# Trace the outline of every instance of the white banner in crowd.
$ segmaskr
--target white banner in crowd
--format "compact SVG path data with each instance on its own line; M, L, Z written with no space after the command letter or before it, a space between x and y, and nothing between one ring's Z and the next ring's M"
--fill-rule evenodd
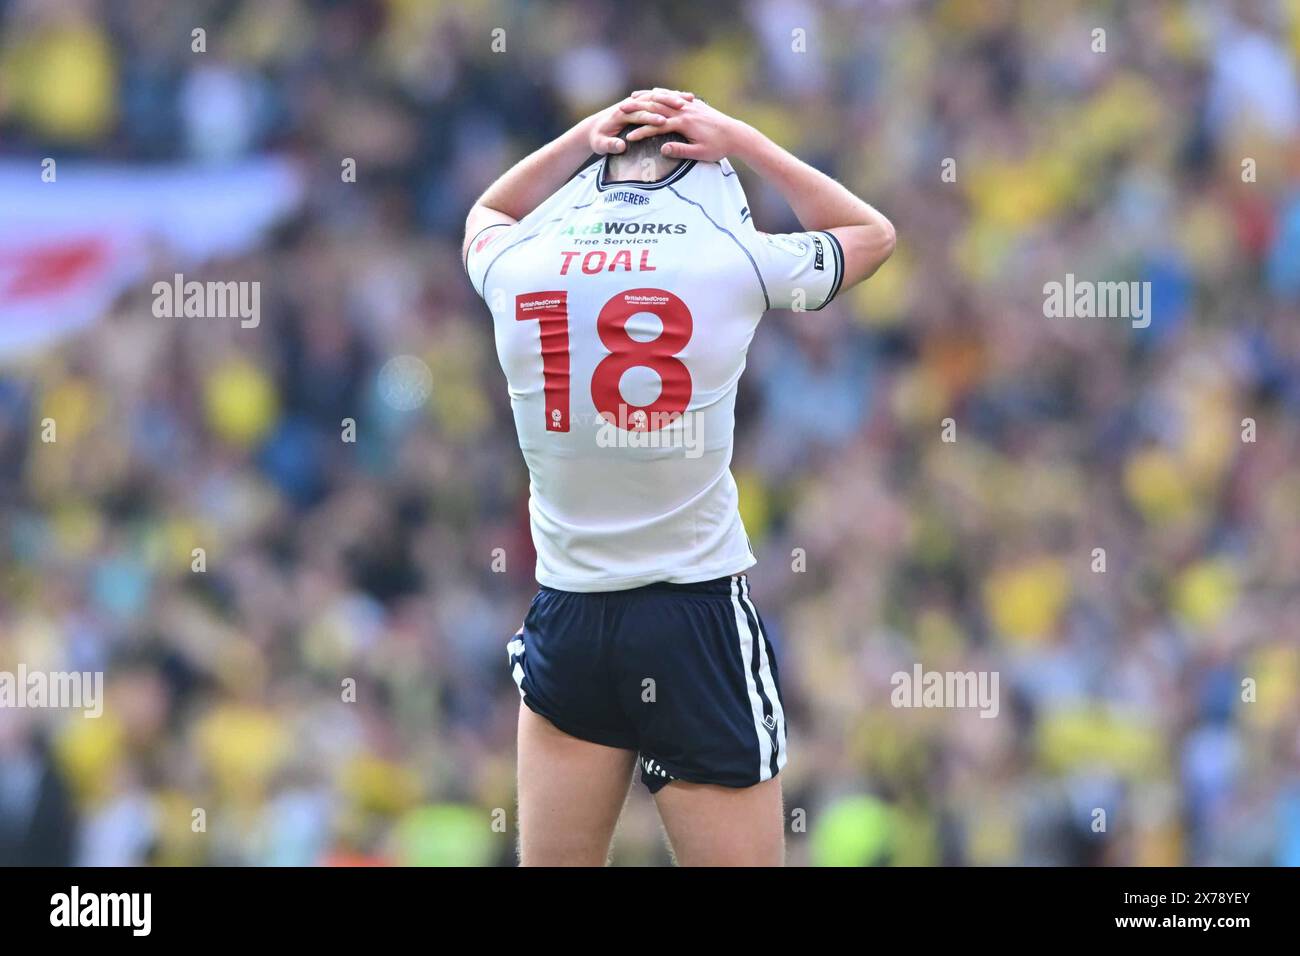
M162 248L179 268L191 267L213 257L240 254L255 248L268 229L300 206L305 189L300 171L288 160L269 158L227 166L148 167L60 161L55 182L42 181L39 161L0 161L0 356L33 350L102 317L118 295L132 283L144 281L150 252Z

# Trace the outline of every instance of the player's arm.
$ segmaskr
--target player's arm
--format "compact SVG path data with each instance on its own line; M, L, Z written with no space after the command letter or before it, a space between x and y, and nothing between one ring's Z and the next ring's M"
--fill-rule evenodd
M670 131L680 132L689 142L664 144L661 149L665 156L715 162L725 156L743 161L786 199L804 229L832 233L843 247L844 264L843 288L869 278L888 258L895 247L895 230L889 219L832 178L806 164L754 128L723 113L696 99L681 107L676 107L665 123L644 126L628 135L630 141Z
M656 89L631 96L619 103L581 121L559 137L518 162L491 185L469 211L462 248L462 259L467 254L471 242L484 230L493 226L514 224L536 208L566 182L575 168L592 154L620 153L627 147L617 134L628 124L647 124L652 128L665 122L668 114L690 101L692 94Z

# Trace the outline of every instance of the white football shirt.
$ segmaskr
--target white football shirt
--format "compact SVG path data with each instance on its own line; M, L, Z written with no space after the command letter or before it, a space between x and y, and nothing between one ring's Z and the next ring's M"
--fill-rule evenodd
M687 162L658 182L611 181L604 159L591 164L518 224L487 227L471 240L465 263L470 279L492 312L498 357L506 376L518 438L530 475L530 515L539 583L556 589L584 592L622 590L656 582L690 583L741 572L755 563L739 513L737 489L730 471L737 386L755 329L766 308L820 309L834 297L843 277L843 252L827 231L768 236L754 229L740 181L726 159L719 163Z

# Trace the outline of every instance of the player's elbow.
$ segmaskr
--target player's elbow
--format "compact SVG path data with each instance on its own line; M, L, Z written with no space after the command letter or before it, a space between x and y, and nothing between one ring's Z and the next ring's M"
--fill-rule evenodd
M896 231L892 222L882 215L880 226L882 234L881 244L883 255L883 259L887 259L893 252L896 245Z
M891 221L883 215L877 214L878 220L869 227L873 231L871 242L876 263L875 268L879 268L892 254L896 245L896 231Z
M845 263L844 287L852 286L870 277L890 258L896 245L896 232L892 223L885 217L877 213L872 222L853 228L851 236L841 236L841 242L844 247Z

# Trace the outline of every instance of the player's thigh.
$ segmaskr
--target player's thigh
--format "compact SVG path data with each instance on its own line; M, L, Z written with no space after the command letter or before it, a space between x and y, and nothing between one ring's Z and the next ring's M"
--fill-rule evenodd
M780 777L774 777L751 786L735 788L709 784L697 784L678 780L669 783L655 794L656 803L678 863L683 866L780 866L784 864L784 817Z
M521 866L599 866L605 864L619 815L629 791L636 752L585 741L565 733L521 703L518 728L518 787Z

